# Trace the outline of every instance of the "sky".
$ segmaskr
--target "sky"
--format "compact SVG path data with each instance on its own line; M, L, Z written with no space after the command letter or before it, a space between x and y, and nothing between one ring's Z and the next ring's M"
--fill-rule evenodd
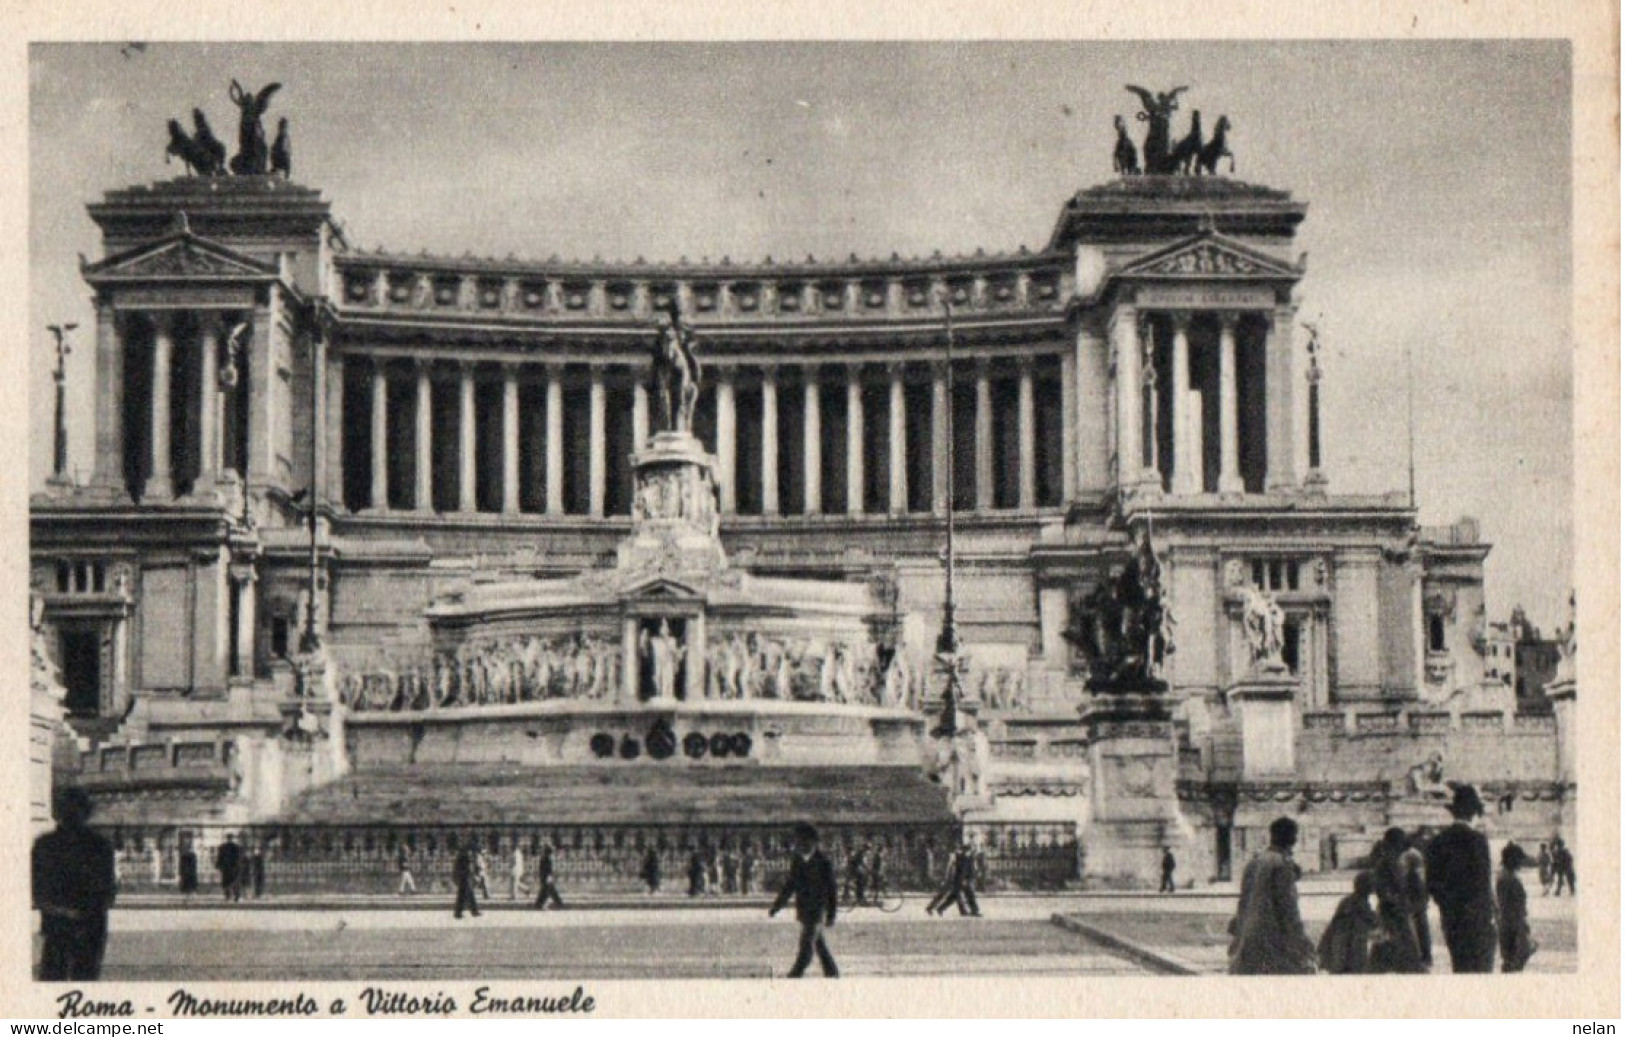
M1299 292L1300 315L1322 328L1325 466L1333 493L1402 490L1407 486L1407 384L1414 393L1416 481L1421 522L1440 525L1473 514L1494 546L1487 565L1487 611L1499 620L1520 602L1543 629L1565 621L1573 564L1572 324L1570 52L1562 41L1198 43L326 44L35 44L30 51L31 482L49 474L53 359L46 324L79 322L69 368L70 463L88 472L93 448L93 317L76 256L102 254L85 206L105 191L182 174L163 162L167 121L203 107L220 139L235 145L236 114L227 86L282 82L266 121L291 120L295 181L322 190L353 246L454 254L669 259L918 255L1042 248L1067 197L1111 177L1112 119L1139 106L1123 85L1190 86L1174 130L1182 133L1189 108L1230 117L1237 179L1290 190L1310 207L1298 239L1310 262Z

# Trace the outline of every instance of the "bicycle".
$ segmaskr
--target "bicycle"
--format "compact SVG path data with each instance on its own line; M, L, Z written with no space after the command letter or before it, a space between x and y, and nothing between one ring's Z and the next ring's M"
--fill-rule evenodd
M848 908L865 907L874 907L884 913L894 913L901 909L903 902L902 894L889 889L883 879L877 881L860 896L849 894L843 898Z

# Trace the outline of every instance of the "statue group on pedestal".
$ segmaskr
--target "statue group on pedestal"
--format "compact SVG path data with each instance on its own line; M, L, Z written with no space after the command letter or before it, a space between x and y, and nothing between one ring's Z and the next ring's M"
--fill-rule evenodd
M1091 686L1096 691L1142 692L1157 689L1162 683L1159 676L1165 657L1173 651L1172 618L1166 603L1161 570L1147 530L1141 529L1136 534L1134 556L1114 578L1103 581L1088 595L1073 602L1065 638L1085 655Z
M239 152L227 162L226 147L214 134L206 116L201 109L193 108L193 134L188 134L177 119L168 121L169 141L165 154L166 163L173 157L180 158L192 175L213 176L232 174L243 176L257 176L269 173L291 176L291 141L287 118L279 119L276 140L268 145L262 121L272 97L281 87L280 83L269 84L256 93L246 90L233 78L228 95L239 110Z
M1173 113L1178 110L1178 95L1190 88L1182 86L1166 92L1155 93L1138 86L1129 85L1124 88L1136 94L1142 102L1143 110L1134 117L1148 124L1143 147L1143 171L1139 153L1128 134L1126 122L1120 115L1114 119L1117 136L1113 154L1114 172L1120 175L1217 175L1218 162L1227 156L1230 160L1230 172L1234 173L1234 156L1229 147L1228 135L1231 125L1227 116L1219 116L1211 139L1204 141L1200 110L1193 110L1190 128L1186 135L1176 142L1171 139L1171 124Z
M1262 671L1281 671L1287 668L1283 660L1285 615L1277 601L1250 582L1243 586L1243 606L1242 629L1249 647L1253 668Z

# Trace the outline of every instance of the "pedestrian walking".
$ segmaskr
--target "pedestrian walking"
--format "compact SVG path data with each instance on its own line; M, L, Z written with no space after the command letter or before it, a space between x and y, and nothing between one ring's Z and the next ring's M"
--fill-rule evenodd
M404 843L397 847L396 860L396 865L399 878L397 892L398 897L417 893L410 855Z
M703 857L699 849L695 849L691 852L688 863L688 879L689 883L687 895L693 897L703 895L705 887L705 865Z
M240 901L242 892L242 877L243 859L241 847L237 844L234 834L228 832L225 842L216 849L215 866L218 873L225 901Z
M454 918L461 919L466 911L478 918L481 914L476 897L476 852L472 851L468 843L464 843L457 851L454 859L452 876L455 889Z
M483 849L476 846L473 852L473 881L479 895L480 899L488 901L491 899L489 884L489 876L488 859Z
M199 889L199 871L198 860L194 844L188 838L182 845L177 861L178 875L178 890L188 899Z
M1493 972L1496 943L1491 855L1487 838L1471 824L1484 813L1483 803L1473 785L1457 785L1449 809L1454 822L1431 839L1426 852L1426 882L1439 911L1443 937L1450 954L1454 973Z
M1560 896L1566 884L1571 897L1577 895L1576 885L1575 866L1572 852L1560 836L1553 840L1553 858L1554 896Z
M257 900L263 897L266 884L266 848L264 839L260 838L255 842L253 851L249 858L248 865L249 880L253 898Z
M1162 851L1161 864L1161 879L1158 892L1171 894L1176 891L1174 877L1177 865L1176 860L1169 847L1164 846Z
M1547 843L1543 842L1539 845L1537 860L1538 876L1543 895L1550 895L1553 876L1552 856Z
M721 859L721 864L723 892L730 895L736 895L738 891L739 869L739 859L730 846L722 852Z
M546 909L549 905L562 910L565 906L560 896L556 882L553 849L550 844L543 844L538 855L537 864L537 893L534 905L536 909Z
M958 882L961 851L957 845L950 849L944 868L943 875L936 894L928 904L926 909L928 914L939 915L946 909L947 904L954 899Z
M1352 892L1340 901L1318 945L1318 959L1321 970L1331 974L1363 974L1368 968L1371 941L1379 926L1378 918L1370 903L1373 890L1373 881L1370 872L1362 871L1355 875Z
M811 824L803 822L796 825L794 831L794 851L785 882L769 911L769 917L773 917L793 899L801 930L797 956L788 974L790 978L801 978L815 954L826 977L838 977L839 969L825 939L825 930L836 923L838 891L833 865L820 849L818 832Z
M647 893L652 896L659 891L661 883L661 868L660 857L655 847L651 846L646 849L641 868L640 875L647 888Z
M867 845L855 846L849 851L846 861L845 884L843 893L851 902L862 903L866 897L867 882L866 857Z
M1405 833L1400 828L1389 828L1373 850L1369 867L1373 891L1377 899L1378 933L1371 949L1368 971L1376 973L1421 973L1426 971L1423 965L1420 940L1415 923L1418 906L1425 910L1428 895L1425 885L1407 869L1403 856L1409 845Z
M758 863L753 845L747 843L741 856L740 863L740 894L746 896L752 895L755 891L755 882Z
M510 899L516 901L520 899L527 868L527 863L522 846L516 841L513 851L510 868Z
M1501 857L1502 866L1496 881L1497 920L1503 973L1521 972L1538 945L1531 938L1527 907L1527 893L1517 872L1531 863L1527 855L1516 842L1504 846Z
M715 847L708 847L705 852L705 895L714 896L719 895L722 887L721 876L721 870L718 851Z
M1307 936L1299 910L1297 886L1298 868L1291 855L1298 836L1298 826L1292 819L1281 817L1269 825L1269 847L1249 861L1243 875L1236 914L1229 927L1232 938L1229 953L1231 974L1245 975L1314 973L1315 969L1315 948Z
M117 891L114 873L114 849L107 838L87 827L93 808L89 795L81 788L67 787L56 796L57 828L35 839L31 854L31 879L33 907L41 914L42 951L36 977L42 981L93 981L100 978L108 930L107 919Z

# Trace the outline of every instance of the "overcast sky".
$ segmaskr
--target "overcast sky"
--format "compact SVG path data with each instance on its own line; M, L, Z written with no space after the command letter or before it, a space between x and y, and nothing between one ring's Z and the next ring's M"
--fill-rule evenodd
M1393 490L1406 487L1405 351L1414 353L1418 490L1423 523L1476 515L1495 548L1488 565L1491 618L1522 602L1544 628L1566 619L1573 558L1569 51L1564 43L1196 43L396 45L36 45L31 52L32 480L48 474L51 401L47 323L79 321L78 350L70 362L72 463L90 467L93 318L75 255L99 256L99 239L83 207L106 190L180 174L162 162L167 120L202 106L222 140L235 144L236 114L226 87L282 82L267 119L292 122L295 179L323 191L354 245L457 254L672 259L884 255L1043 247L1066 198L1111 176L1112 116L1137 110L1123 84L1191 85L1184 107L1230 117L1237 178L1289 190L1311 206L1298 240L1310 256L1299 312L1323 327L1326 467L1335 493Z

